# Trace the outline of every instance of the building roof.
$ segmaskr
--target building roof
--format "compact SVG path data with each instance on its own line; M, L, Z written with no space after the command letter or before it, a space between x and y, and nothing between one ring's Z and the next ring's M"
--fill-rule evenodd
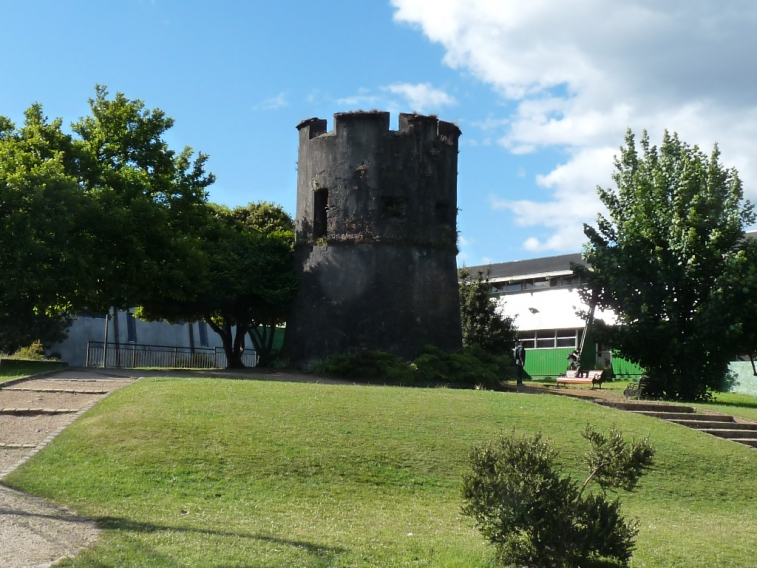
M478 270L484 272L488 269L490 273L490 281L497 281L548 276L566 275L571 273L571 263L584 265L588 264L582 260L580 252L569 254L540 258L468 267L474 275Z

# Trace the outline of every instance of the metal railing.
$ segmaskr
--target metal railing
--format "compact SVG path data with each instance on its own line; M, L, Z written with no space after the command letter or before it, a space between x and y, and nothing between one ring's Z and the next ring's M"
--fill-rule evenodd
M226 367L227 361L222 347L209 348L203 347L183 347L126 343L114 343L108 342L106 351L104 341L91 341L87 343L86 367L100 367L130 368L139 367L194 368L209 369ZM258 358L254 350L250 349L245 351L242 356L242 361L245 366L252 367L257 365ZM103 365L107 353L107 359Z

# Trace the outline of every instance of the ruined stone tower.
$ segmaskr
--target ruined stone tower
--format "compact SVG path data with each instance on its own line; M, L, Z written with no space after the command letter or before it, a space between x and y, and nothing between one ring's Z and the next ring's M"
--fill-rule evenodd
M426 343L449 351L461 348L461 335L456 264L457 166L459 128L430 115L400 114L398 131L389 130L389 112L359 112L334 114L334 130L328 133L325 119L314 118L300 122L296 221L296 266L302 280L288 325L285 352L294 361L306 361L356 349L384 350L410 359L418 356Z

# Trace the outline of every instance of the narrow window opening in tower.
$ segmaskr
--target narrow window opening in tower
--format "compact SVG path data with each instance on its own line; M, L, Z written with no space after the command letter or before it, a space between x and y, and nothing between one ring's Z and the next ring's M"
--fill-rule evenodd
M402 218L406 216L406 201L402 198L390 196L382 196L382 215L386 217Z
M442 224L452 226L454 226L455 223L453 211L448 202L442 201L436 201L435 211L437 220Z
M313 237L315 240L327 237L328 194L328 190L324 188L314 191L314 208L313 231Z

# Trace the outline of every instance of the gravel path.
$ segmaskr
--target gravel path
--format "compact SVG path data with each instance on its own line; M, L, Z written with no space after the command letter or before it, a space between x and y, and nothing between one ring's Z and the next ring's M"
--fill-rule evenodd
M58 372L44 378L7 381L0 390L0 480L39 451L76 418L109 393L133 382L138 377L126 371L108 371L84 369L72 369ZM7 568L38 568L50 566L66 557L71 557L97 540L99 531L92 522L63 507L0 485L0 566ZM30 409L22 415L8 409ZM62 409L74 412L51 414L50 411ZM102 394L88 394L94 391L105 392Z
M0 533L2 537L0 544L0 566L11 568L41 567L50 565L64 558L73 556L81 550L93 544L99 536L99 532L92 522L63 507L57 507L49 502L0 486Z

